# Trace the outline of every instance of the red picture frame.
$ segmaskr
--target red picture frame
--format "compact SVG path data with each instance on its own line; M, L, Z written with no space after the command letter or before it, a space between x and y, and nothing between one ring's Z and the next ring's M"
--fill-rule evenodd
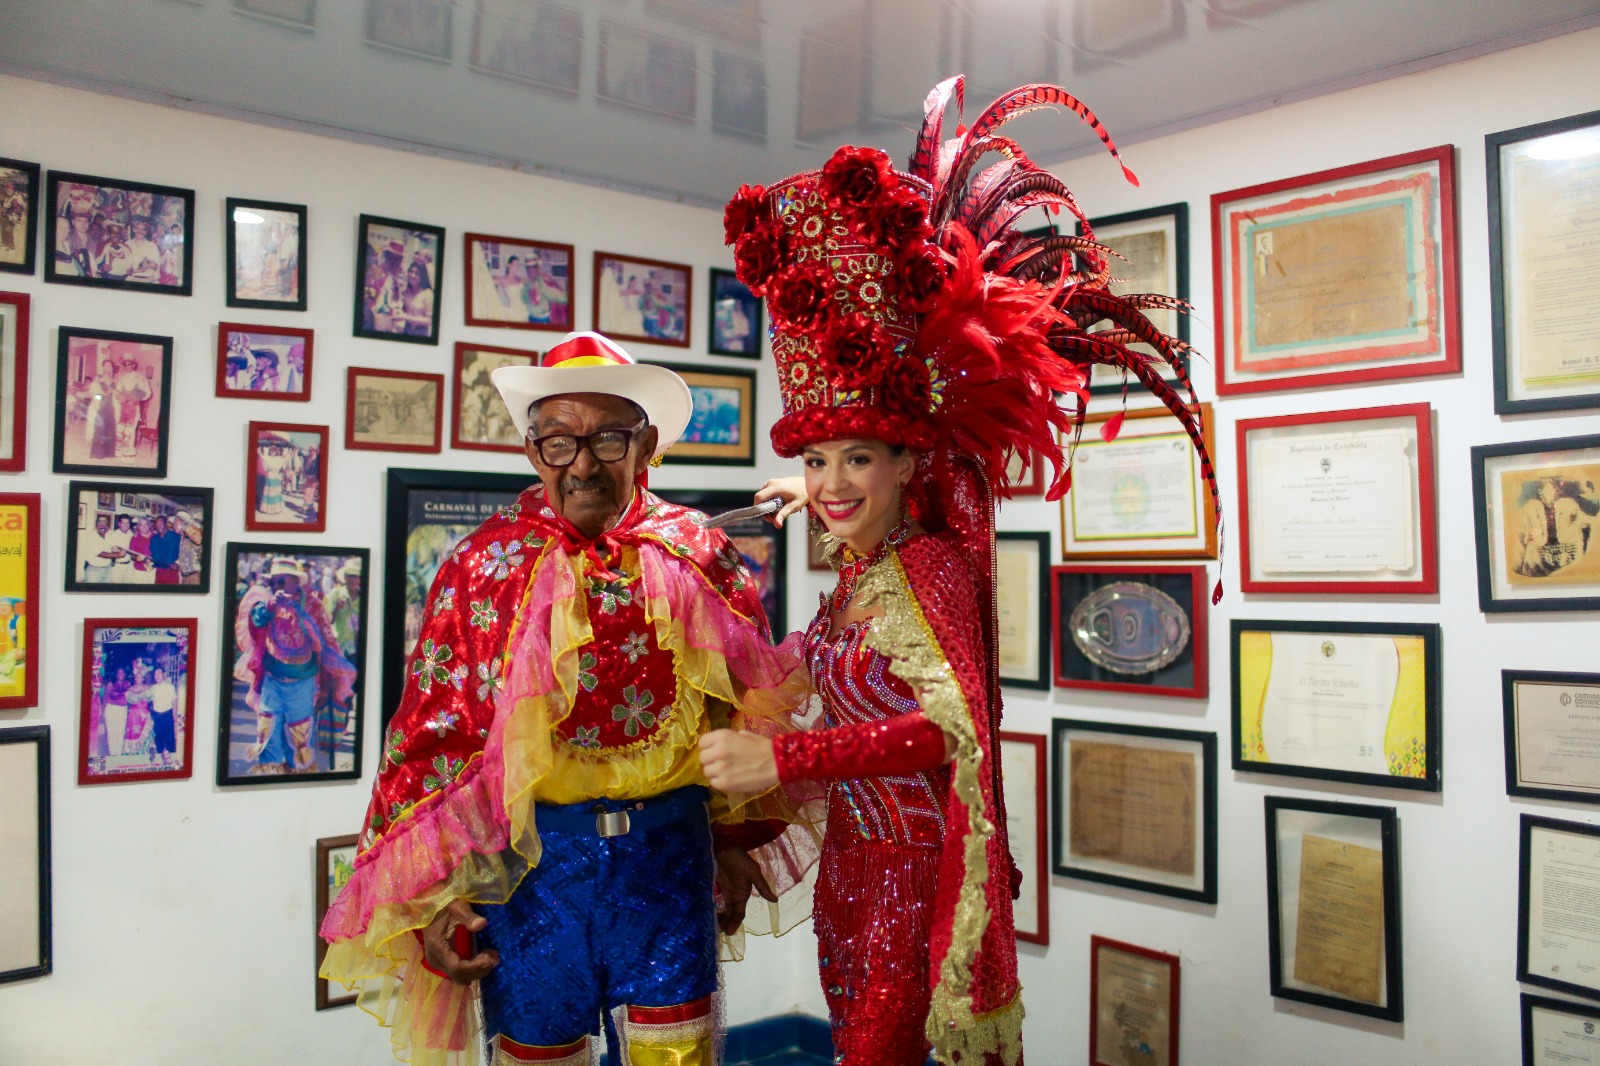
M600 251L593 254L592 315L593 330L615 340L637 341L666 346L688 348L690 344L693 297L693 269L692 265ZM651 285L671 285L670 304L662 302L660 292L649 299L647 307L645 298ZM639 332L629 332L634 312L638 312ZM640 307L632 306L633 289L636 285L641 291L637 294ZM628 272L629 266L643 268L649 276L641 279L639 271ZM660 277L662 271L673 272L681 277ZM681 297L675 287L681 282Z
M539 365L540 353L536 351L492 346L459 341L455 345L452 373L451 432L450 447L460 449L519 454L525 451L520 437L515 443L499 443L484 439L492 422L490 415L504 416L509 427L509 415L498 392L491 383L478 379L489 377L484 367L473 367L474 384L466 383L468 357L475 353L487 354L491 361L503 365ZM470 419L466 407L469 400L479 409ZM510 427L511 436L515 436L514 427Z
M420 453L441 453L443 405L445 384L443 375L351 366L347 370L344 444L347 449ZM431 431L424 430L415 408L418 403L431 404ZM380 385L382 381L413 382L409 392L400 386L386 388ZM370 394L364 397L359 394L364 387Z
M1211 198L1216 387L1222 396L1460 373L1461 367L1459 277L1454 145L1445 145L1214 194ZM1252 315L1265 304L1266 313L1247 332L1244 288L1254 289L1256 276L1280 281L1247 308ZM1346 258L1368 264L1369 275L1352 278L1336 269ZM1306 259L1327 259L1330 276L1308 275ZM1330 307L1346 308L1314 320L1306 312ZM1248 336L1253 367L1241 358L1241 342ZM1363 211L1367 227L1349 225Z
M1167 1066L1179 1066L1179 1031L1181 962L1180 957L1091 933L1089 1060L1090 1066L1119 1066L1123 1059L1109 1060L1100 1056L1099 1030L1101 987L1101 952L1107 950L1119 952L1165 967L1168 993L1166 1047L1166 1056L1155 1055L1153 1048L1151 1062ZM1129 1013L1133 1017L1142 1016L1144 1012L1137 1010Z
M251 531L326 532L330 457L328 426L252 421L247 428L245 528ZM278 456L283 462L268 463L261 452L269 436L282 442ZM288 518L272 519L271 514L300 515L299 519ZM283 449L288 449L292 454L282 455ZM292 502L293 497L299 497L298 505Z
M1207 573L1204 566L1163 566L1072 564L1051 567L1051 608L1054 621L1054 686L1059 687L1202 699L1209 695L1209 678ZM1183 611L1189 627L1188 637L1171 662L1144 673L1125 672L1098 665L1074 643L1071 631L1071 613L1091 595L1114 584L1133 581L1150 586L1173 600ZM1144 676L1146 681L1132 680Z
M1426 403L1409 404L1238 420L1236 427L1240 538L1240 588L1246 593L1432 594L1439 590L1435 464L1431 406ZM1371 474L1362 470L1352 479L1338 468L1355 462L1354 456L1370 449L1369 469L1391 477L1400 467L1394 449L1396 431L1407 432L1416 481L1407 487L1417 527L1408 545L1414 577L1354 579L1266 578L1257 573L1267 529L1272 529L1274 556L1307 555L1301 574L1310 574L1332 562L1309 557L1309 536L1296 536L1291 546L1284 531L1292 527L1303 532L1318 518L1331 524L1343 518L1337 541L1347 555L1372 542L1374 556L1385 548L1373 542L1385 532L1369 521L1357 526L1348 521L1380 510L1370 500L1363 507L1361 495L1378 491ZM1251 435L1276 430L1289 439L1315 440L1315 454L1309 449L1284 466L1289 483L1258 486L1257 498L1268 500L1274 513L1286 521L1282 530L1251 519L1251 482L1259 478L1252 465ZM1363 443L1353 439L1336 448L1335 441L1293 431L1292 427L1362 423L1373 423L1374 437ZM1348 511L1332 514L1325 489L1337 489ZM1297 508L1297 493L1305 497L1305 512Z
M37 493L0 493L0 546L6 549L8 559L18 533L24 538L19 551L22 559L21 590L6 586L16 583L14 574L11 582L0 581L0 600L9 601L10 612L0 626L0 638L8 644L7 653L20 647L20 663L23 674L21 691L8 695L0 694L0 711L36 707L39 702L39 643L44 631L39 623L40 597L40 570L43 551L41 543L41 496ZM22 509L21 527L5 512L12 508ZM23 592L21 613L17 609L15 591ZM13 682L0 686L0 693L17 686ZM0 579L9 567L0 563Z
M9 409L0 419L1 426L8 417L11 429L7 439L0 441L5 446L0 452L0 472L23 472L26 466L27 392L31 297L25 293L0 292L0 304L12 308L0 322L0 398Z
M1018 941L1048 946L1050 929L1049 908L1050 885L1047 790L1049 786L1047 736L999 730L996 735L999 742L1026 745L1032 750L1035 791L1034 803L1025 814L1014 812L1008 796L1007 808L1013 819L1018 820L1025 826L1031 819L1034 839L1035 859L1031 870L1024 870L1023 893L1029 892L1029 878L1037 895L1037 930L1024 930L1019 926L1014 930ZM1008 833L1014 854L1017 846L1015 834ZM1003 782L1012 779L1002 773Z
M471 326L565 333L575 328L573 306L576 257L574 245L470 232L464 234L463 248L464 289L466 296L464 324ZM526 251L552 253L549 262L565 272L549 278L549 284L540 286L539 298L549 302L550 312L542 322L537 314L538 304L529 305L526 298L531 289L515 295L521 306L520 311L504 294L497 307L494 302L485 305L482 299L485 295L475 283L479 272L499 286L494 273L497 268L508 272L510 258L520 258L526 273ZM506 256L504 263L499 262L500 246L507 246L523 254ZM485 248L482 254L477 246L493 246L493 253ZM491 308L499 313L495 315L479 313Z
M197 618L88 618L84 620L78 766L78 784L85 785L191 778L193 771L194 704ZM178 765L164 769L110 769L110 759L127 760L134 766L135 754L126 750L128 729L134 728L137 704L126 698L116 722L122 726L123 739L113 746L110 739L113 720L104 703L97 704L96 679L112 664L95 659L99 632L149 630L150 640L121 642L124 657L143 658L147 669L154 670L149 660L155 656L154 647L167 643L177 630L183 633L179 647L184 663L184 679L175 687L184 700L181 719L174 709L174 734L181 722L181 740L171 736ZM152 701L144 700L143 727L136 742L143 745L147 737L153 747L160 745ZM98 750L103 734L107 750L103 756ZM134 684L141 684L135 665ZM96 760L101 760L99 772L93 768Z
M233 322L219 322L217 334L216 374L215 393L216 397L296 402L310 401L314 350L314 329L296 327L256 325ZM263 368L263 352L274 357L270 373ZM293 361L297 349L303 362L300 368L293 368ZM279 383L285 386L299 382L297 388L279 387ZM251 338L257 338L256 347L251 348ZM246 380L252 382L248 388L241 384Z

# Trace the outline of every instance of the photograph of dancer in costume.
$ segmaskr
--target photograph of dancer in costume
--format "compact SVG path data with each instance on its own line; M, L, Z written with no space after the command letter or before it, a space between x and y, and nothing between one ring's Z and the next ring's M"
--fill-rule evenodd
M1013 456L1054 465L1053 499L1065 494L1065 460L1056 437L1081 427L1091 366L1103 363L1133 375L1171 408L1204 454L1195 399L1178 395L1128 343L1141 339L1181 372L1179 343L1155 330L1139 309L1177 305L1167 297L1110 295L1105 251L1086 237L1024 238L1013 225L1034 206L1079 210L1064 185L995 131L1012 115L1049 104L1071 108L1117 152L1089 110L1058 87L1031 85L1003 96L951 141L941 143L945 107L963 91L956 77L931 92L909 173L897 173L881 150L844 146L821 168L766 188L743 186L724 214L740 280L767 300L784 409L771 434L775 451L804 460L804 488L770 482L757 497L787 496L791 512L803 491L832 548L839 581L805 634L804 651L826 715L821 729L771 738L720 730L702 740L702 760L713 787L755 792L774 783L829 782L827 821L814 907L821 981L831 1016L836 1062L845 1066L920 1066L930 1050L940 1063L1020 1063L1022 1008L1011 907L1019 876L1009 853L996 747L1000 713L993 563L995 494L1008 491L1005 470ZM1054 394L1076 398L1074 408L1061 408Z
M769 900L796 882L801 858L781 848L787 836L816 847L783 791L733 795L709 790L695 748L704 732L734 724L770 735L785 729L810 690L795 646L773 648L757 590L724 533L706 527L704 515L653 496L642 484L649 464L681 435L692 411L688 387L669 369L641 365L598 333L573 333L544 354L541 366L501 366L492 376L541 481L461 540L441 565L431 587L404 697L391 722L351 881L328 910L321 932L330 945L321 976L357 989L360 1003L391 1027L395 1053L415 1064L476 1061L483 1040L491 1062L591 1063L591 1037L613 1028L632 1063L714 1063L719 931L739 927L752 886ZM794 863L757 867L749 849ZM718 923L713 880L721 881L726 907Z

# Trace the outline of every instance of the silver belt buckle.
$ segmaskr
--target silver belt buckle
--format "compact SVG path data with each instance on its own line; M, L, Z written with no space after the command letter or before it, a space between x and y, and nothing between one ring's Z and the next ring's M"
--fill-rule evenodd
M630 830L630 818L627 810L603 811L596 814L596 831L599 837L604 838L614 837L628 834Z

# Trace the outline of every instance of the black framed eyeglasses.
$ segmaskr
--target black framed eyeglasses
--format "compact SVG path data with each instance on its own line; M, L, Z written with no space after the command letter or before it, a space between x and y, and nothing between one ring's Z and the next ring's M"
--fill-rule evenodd
M530 439L545 465L557 468L567 467L575 461L581 448L587 446L594 458L601 462L615 462L624 458L635 436L648 426L648 421L643 421L629 429L608 429L585 435L565 434L552 434Z

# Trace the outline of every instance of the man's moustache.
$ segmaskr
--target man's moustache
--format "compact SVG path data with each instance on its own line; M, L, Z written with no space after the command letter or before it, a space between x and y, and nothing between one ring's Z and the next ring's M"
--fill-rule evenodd
M604 489L610 486L609 480L603 477L598 477L590 479L569 478L562 480L562 491L567 492L579 491L589 489Z

